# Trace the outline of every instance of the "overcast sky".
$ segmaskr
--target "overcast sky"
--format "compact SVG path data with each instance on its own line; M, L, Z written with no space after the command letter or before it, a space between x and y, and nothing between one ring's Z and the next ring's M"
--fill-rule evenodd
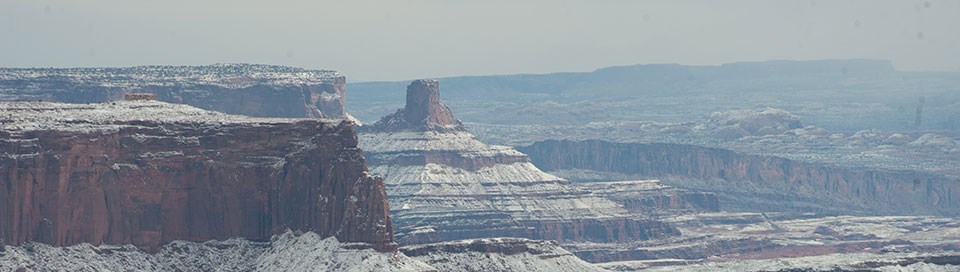
M550 0L513 1L419 0L367 1L125 0L0 0L0 67L128 66L154 64L192 65L231 62L264 63L341 70L351 82L465 75L588 71L605 66L648 63L717 64L729 62L780 59L869 58L891 59L900 70L960 71L960 0L768 1L576 1Z

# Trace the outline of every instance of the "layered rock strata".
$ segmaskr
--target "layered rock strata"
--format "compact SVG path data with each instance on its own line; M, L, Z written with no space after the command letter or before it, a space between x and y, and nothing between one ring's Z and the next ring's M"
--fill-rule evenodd
M322 238L335 237L343 242L361 242L383 251L395 250L392 225L382 179L368 175L362 151L358 148L353 122L325 119L268 119L229 115L186 106L153 101L120 101L90 105L49 103L0 102L0 236L7 245L18 245L32 241L61 246L83 243L100 244L131 244L151 252L174 240L201 241L240 238L263 240L288 229L314 232Z
M605 271L577 257L562 248L555 241L538 241L516 238L490 238L488 239L473 239L404 247L400 249L405 255L424 262L442 271L527 271L558 272Z
M219 64L206 66L146 66L122 68L72 68L64 69L42 68L0 68L0 101L38 101L80 103L92 103L121 100L127 93L154 93L158 100L174 103L186 104L205 109L228 113L262 117L288 117L299 118L308 117L351 118L344 109L346 84L345 78L337 71L313 70L281 66L240 64Z
M509 147L486 145L467 132L439 100L439 86L436 81L422 80L411 84L407 91L408 103L404 109L384 118L378 123L361 128L360 143L367 156L371 172L384 177L397 229L398 240L403 244L413 244L486 237L517 237L546 240L612 242L638 240L678 234L677 230L667 224L632 214L621 205L574 186L565 180L541 171L531 163L527 156Z
M686 271L684 267L676 267L685 263L723 264L741 260L765 260L777 263L784 269L797 265L781 260L792 258L799 258L820 256L838 261L862 254L872 254L877 262L903 253L921 255L950 253L955 254L960 248L957 239L957 219L944 217L908 216L887 216L865 217L856 216L816 217L774 213L708 213L701 214L677 216L671 219L683 232L684 236L626 244L566 244L565 248L581 258L594 263L609 262L605 267L628 263L641 264L646 267L674 267L673 271Z
M800 162L784 158L743 154L722 149L676 144L615 143L595 140L581 141L557 141L551 140L518 149L530 155L537 166L548 171L578 169L598 172L628 174L645 178L663 178L678 186L715 191L726 196L728 202L724 206L735 206L735 202L746 201L742 206L763 210L767 208L796 211L891 214L934 214L955 215L960 213L960 193L960 180L947 176L925 172L842 167L825 164ZM755 205L756 198L770 205Z
M717 195L709 192L696 192L679 189L664 184L658 180L641 180L637 181L615 181L578 183L577 185L595 194L619 203L632 212L640 214L647 214L674 215L680 213L715 212L720 211L720 204Z

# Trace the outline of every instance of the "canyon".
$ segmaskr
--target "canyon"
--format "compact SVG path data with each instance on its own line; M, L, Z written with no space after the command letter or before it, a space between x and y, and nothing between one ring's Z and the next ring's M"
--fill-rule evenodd
M0 102L0 114L0 270L223 270L256 271L313 270L469 271L800 270L916 269L949 270L960 264L957 213L956 134L946 131L883 132L879 131L835 132L807 124L807 118L778 108L714 111L701 122L665 123L616 119L612 101L560 102L542 107L479 102L470 99L542 99L539 93L463 92L492 86L467 86L471 79L486 83L495 78L453 79L456 100L449 106L440 99L440 80L415 80L387 96L398 101L355 109L368 118L372 112L387 114L373 124L363 124L345 112L346 80L339 72L266 65L219 64L206 66L148 66L121 68L0 68ZM582 75L602 93L621 95L632 110L641 111L617 83L599 80L616 72L626 76L638 71L658 72L663 66L613 67ZM853 70L840 78L849 85L879 75L899 74L868 60L831 63ZM560 79L558 93L585 99L590 88ZM463 122L454 115L454 109L482 122L517 114L511 124ZM556 116L597 121L538 125L522 123ZM809 78L832 77L833 70L787 69ZM789 75L775 72L758 77L770 87ZM370 83L352 96L368 99L381 93L364 88L391 83ZM511 78L511 82L563 78L568 74ZM753 76L704 86L739 86ZM713 78L715 70L696 68L692 76ZM765 64L741 64L718 69L755 68ZM669 104L671 98L661 94L648 99ZM698 110L671 114L687 117Z
M592 174L611 177L622 175L638 178L650 178L661 179L673 186L718 192L728 203L722 203L724 207L750 207L754 210L862 214L900 214L955 215L960 211L960 200L952 198L960 191L960 180L943 174L906 170L851 168L828 164L803 162L777 157L746 154L723 149L677 144L655 143L617 143L598 140L572 141L549 140L518 148L529 155L536 165L548 171L554 171L570 178ZM757 205L752 201L762 201L768 205Z
M432 80L416 80L408 86L406 106L376 123L359 128L360 145L367 157L371 173L384 177L399 242L406 245L474 238L515 237L541 240L611 242L621 242L679 235L673 227L640 214L632 213L621 204L573 185L569 181L540 171L527 156L509 147L487 145L475 139L439 100L439 82Z

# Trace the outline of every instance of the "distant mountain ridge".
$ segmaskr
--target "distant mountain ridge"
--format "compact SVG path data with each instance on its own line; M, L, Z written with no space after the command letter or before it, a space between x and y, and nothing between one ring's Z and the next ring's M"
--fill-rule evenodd
M450 77L442 79L449 105L465 123L524 125L563 124L626 120L669 122L688 122L706 118L711 112L771 107L786 109L819 126L839 131L870 129L914 129L914 112L919 96L938 97L928 101L924 108L926 129L954 129L960 127L960 112L954 110L956 103L960 103L960 73L942 72L914 72L898 71L891 61L868 59L840 59L833 60L740 62L708 66L698 66L674 64L648 64L606 67L589 72L578 72ZM400 106L399 101L403 101L404 82L364 82L348 84L352 98L347 102L352 114L363 120L373 121ZM857 115L857 125L846 121Z
M758 62L738 62L709 66L670 64L641 64L600 68L590 72L564 72L540 74L518 74L475 76L464 76L440 78L444 83L445 94L451 97L482 97L487 95L508 92L557 94L587 87L610 91L617 87L625 85L641 83L675 84L679 82L697 83L705 80L725 78L794 76L801 75L834 76L866 76L889 75L897 72L890 60L850 59L848 60L824 60L798 61L778 60ZM362 98L374 92L391 92L404 89L406 81L389 81L387 82L361 82L348 84L353 94Z

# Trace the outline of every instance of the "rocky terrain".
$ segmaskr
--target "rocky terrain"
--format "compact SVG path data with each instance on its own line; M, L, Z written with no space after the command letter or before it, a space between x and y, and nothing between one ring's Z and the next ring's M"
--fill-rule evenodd
M709 192L684 190L666 185L658 180L638 180L634 181L601 181L577 183L572 184L592 193L623 205L626 209L636 214L649 215L671 216L681 214L707 212L717 212L721 210L720 202L716 194Z
M709 118L701 122L669 123L645 121L599 121L584 125L546 126L542 125L524 126L465 123L466 128L478 131L478 138L498 143L518 146L531 144L537 141L556 139L573 140L590 140L597 139L615 142L652 142L685 144L728 149L745 153L783 157L806 162L822 162L842 165L897 170L917 170L954 175L960 174L960 150L957 146L960 136L956 131L943 130L933 131L886 131L871 129L849 132L837 132L800 122L800 129L795 122L798 116L780 109L764 108L756 110L736 110L712 113Z
M954 271L960 264L960 240L958 236L960 224L955 218L933 217L863 217L851 216L819 217L812 214L707 213L675 217L669 220L681 229L683 236L616 246L586 243L567 246L568 250L607 269L619 271L649 270L659 271L831 271L838 269L857 271L914 271L919 268L925 271Z
M475 239L402 247L401 252L410 257L424 262L433 266L441 271L474 271L478 272L491 271L569 272L594 271L605 271L595 265L585 262L559 246L555 241L538 241L516 238L490 238L488 239Z
M645 65L607 68L588 73L445 78L445 98L455 97L449 107L440 101L440 81L351 84L353 109L376 124L358 126L345 111L345 80L339 73L268 65L229 64L191 67L153 66L122 68L0 69L0 102L0 111L0 270L288 271L293 270L402 271L732 271L903 270L952 271L960 267L960 222L949 216L957 216L960 134L952 131L960 77L951 74L896 72L888 62L861 60L747 63L716 66ZM253 118L209 111L267 117L308 117L312 119ZM454 109L468 118L463 123L453 115ZM152 99L193 105L166 104Z
M126 93L153 93L161 101L192 105L200 108L234 114L264 117L310 117L351 118L344 109L346 84L345 78L338 71L312 70L281 66L244 64L218 64L206 66L147 66L120 68L0 68L0 101L38 101L80 103L94 103L121 100Z
M957 130L960 124L960 73L898 71L890 60L838 59L834 60L742 62L713 65L647 64L607 67L585 72L475 76L441 78L448 104L480 139L495 144L508 144L488 137L488 132L470 124L522 126L566 126L581 127L593 122L650 122L669 123L704 122L715 112L748 109L779 108L795 114L807 123L840 133L853 133L860 130L877 129L886 131ZM402 106L404 88L408 81L392 82L366 82L350 83L351 98L348 102L352 112L362 120L374 120ZM917 108L923 108L918 124Z
M660 178L672 186L721 193L723 207L734 207L757 211L789 211L856 214L861 213L886 214L923 214L956 215L960 210L960 202L952 197L960 193L960 179L945 175L915 171L853 168L820 163L808 163L777 157L744 154L728 150L687 145L655 143L617 143L595 140L582 141L544 141L518 149L530 155L537 167L571 178L615 178L622 176L637 178Z
M515 237L564 241L614 242L638 240L679 234L669 225L631 213L620 204L572 185L568 181L543 172L533 165L527 156L509 147L487 145L477 140L459 124L446 107L439 102L439 82L431 80L420 80L412 83L407 90L408 103L404 108L374 124L360 128L360 146L366 153L371 173L384 177L395 222L398 240L403 244L414 244L472 238L501 237Z
M682 235L630 242L608 243L572 241L561 243L567 251L607 269L630 271L635 269L721 271L911 270L956 271L955 221L951 218L905 217L869 217L873 215L916 215L957 216L957 204L954 198L960 178L959 133L960 75L953 73L896 71L889 62L868 60L784 61L727 64L719 66L645 65L603 68L593 72L442 78L450 105L463 120L464 127L485 143L514 146L551 175L573 181L571 185L677 227ZM351 107L361 118L370 119L392 111L403 82L352 83ZM712 212L714 200L722 212ZM656 192L662 186L670 191Z
M161 102L142 100L94 104L65 104L45 102L0 102L0 178L0 208L0 270L48 271L53 270L86 271L119 270L154 271L518 271L602 271L551 242L516 239L496 239L459 241L410 247L397 252L382 179L368 175L351 121L331 119L267 119L230 115ZM644 228L637 231L674 231L661 224L662 229Z
M334 237L323 238L312 232L300 234L286 232L266 241L255 241L239 238L233 238L222 241L195 242L175 241L165 245L155 254L146 253L132 246L105 245L95 246L86 243L67 247L57 247L39 243L31 243L18 247L6 246L0 253L0 270L7 271L193 271L440 271L433 267L399 253L376 251L372 249L361 249L367 245L340 242Z
M380 251L396 251L383 179L369 175L351 122L340 119L267 119L223 114L187 106L153 101L119 101L99 104L67 104L43 102L0 102L0 237L5 244L14 246L37 242L57 246L67 246L85 243L119 245L130 244L154 253L168 243L179 240L200 242L236 238L263 241L287 230L315 232L319 238L336 237L340 242L361 243Z

